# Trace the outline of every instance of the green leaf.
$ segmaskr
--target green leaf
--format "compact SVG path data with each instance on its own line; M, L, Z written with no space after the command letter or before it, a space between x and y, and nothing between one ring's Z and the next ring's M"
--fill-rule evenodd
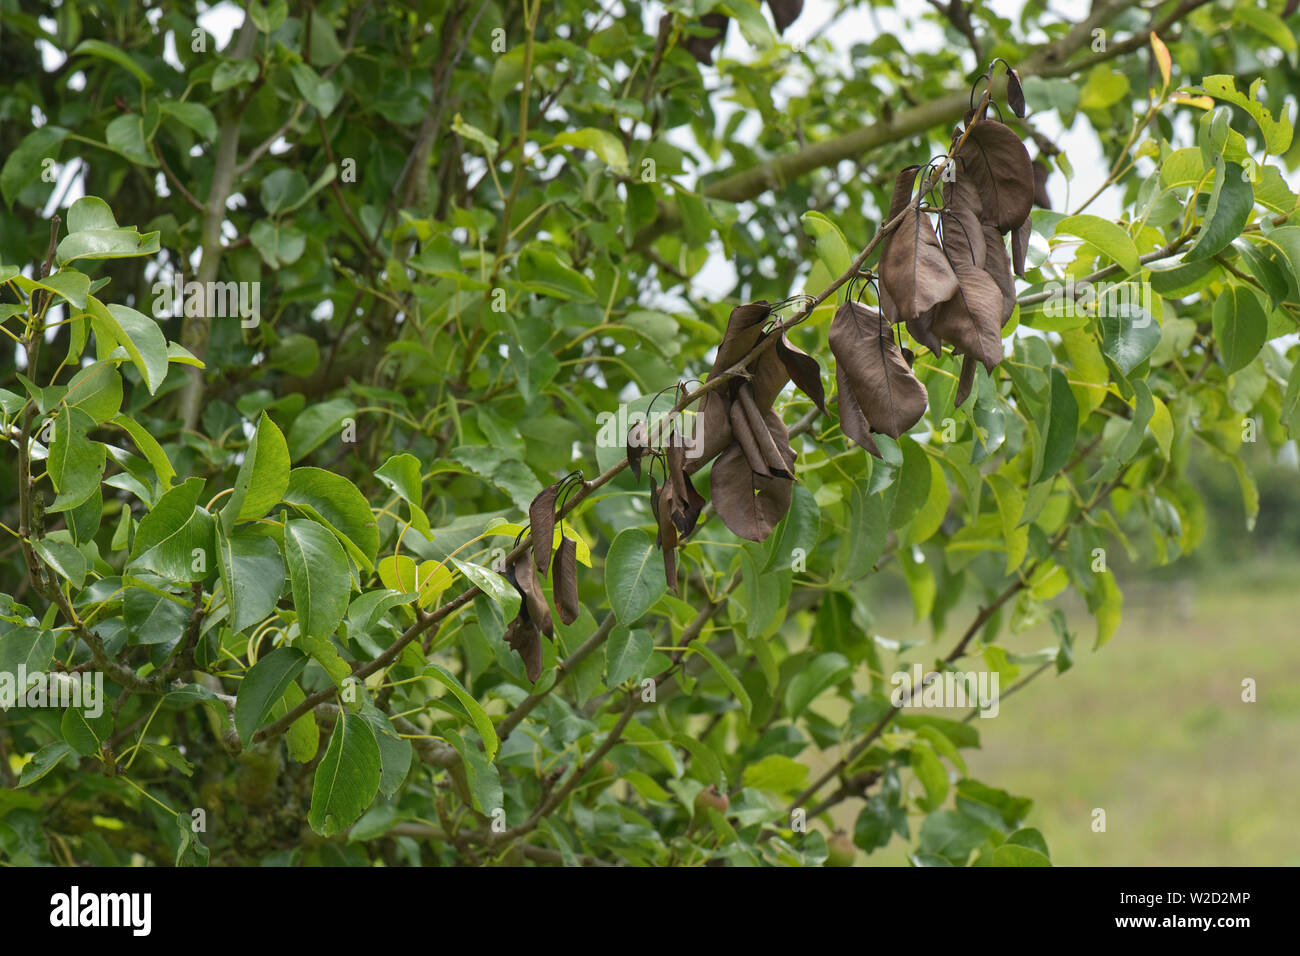
M217 538L219 571L230 609L229 628L236 634L267 617L275 608L283 588L285 576L285 565L278 547L272 538L242 528L229 533L218 529Z
M616 686L630 679L640 679L643 675L643 670L653 653L654 645L653 639L649 632L642 630L630 630L624 627L617 627L606 643L606 683L611 687Z
M629 626L643 616L667 591L662 564L658 560L653 541L647 533L637 528L627 528L617 534L608 551L605 564L605 587L610 606L619 622Z
M301 95L324 119L329 117L341 98L341 91L332 80L323 78L307 64L295 63L289 70L295 85Z
M219 63L211 76L211 88L214 93L220 93L237 86L247 85L257 78L259 71L258 65L250 60L226 60Z
M282 500L333 531L356 563L371 572L379 546L378 526L369 505L354 484L342 476L313 466L292 469Z
M742 779L743 785L767 792L783 795L801 792L806 786L809 773L809 767L782 754L770 754L755 763L746 766Z
M266 211L273 216L296 205L307 194L308 184L305 176L296 169L279 168L262 179L260 190L260 200Z
M903 456L903 466L898 478L886 496L893 497L888 526L895 529L905 526L923 505L928 497L932 475L927 452L909 436L901 436L899 443Z
M918 740L913 743L911 751L911 768L924 788L927 796L919 802L922 808L927 814L937 809L943 802L947 795L949 786L947 776L940 759L928 742Z
M1279 418L1288 431L1288 435L1292 438L1300 437L1300 362L1296 362L1292 368L1282 402L1282 407Z
M690 645L691 650L704 658L738 701L747 719L751 716L752 700L739 680L721 658L713 651L699 642Z
M1097 626L1095 649L1102 647L1114 636L1120 622L1122 610L1122 594L1115 581L1113 572L1107 571L1096 575L1093 591L1088 596L1088 608L1096 620Z
M934 573L921 548L901 548L898 553L899 560L914 608L914 619L919 622L929 616L933 608L937 590Z
M1226 372L1232 374L1250 364L1259 353L1268 337L1268 319L1264 307L1252 289L1244 285L1229 284L1216 300L1213 313L1213 327L1216 344Z
M203 479L194 477L166 493L140 522L133 542L130 565L147 569L173 581L199 581L205 578L214 563L211 559L213 555L215 519L196 503L204 485ZM202 552L202 560L196 555L196 551Z
M153 756L169 767L188 777L193 776L194 765L186 759L177 747L150 742L146 742L140 747L143 751Z
M86 308L90 282L89 278L82 273L74 270L62 270L41 280L33 280L21 275L14 276L12 280L21 290L29 295L36 289L42 289L52 293L63 299L80 311Z
M293 722L285 733L286 746L291 758L300 763L307 763L314 759L319 749L319 728L313 711L308 710ZM296 682L291 682L281 697L272 707L268 715L271 720L278 720L285 716L305 700L306 696Z
M816 255L826 267L830 276L836 277L848 271L852 263L854 256L842 232L834 222L820 212L812 211L803 214L800 218L806 230L814 239Z
M1253 188L1238 164L1224 161L1222 157L1218 157L1213 185L1207 209L1195 242L1181 261L1190 262L1209 258L1221 251L1240 235L1249 220L1254 204Z
M301 634L294 641L294 646L306 652L326 673L340 691L344 691L352 672L350 666L343 659L335 645L330 639Z
M158 164L146 148L143 119L139 114L127 113L117 117L108 123L105 134L108 147L133 163L148 167L154 167ZM122 230L126 233L134 233L134 230ZM102 258L105 256L95 256L92 258Z
M837 550L834 568L836 581L842 583L857 581L871 569L884 551L888 529L883 497L879 494L869 494L866 480L847 485L845 496L848 509L848 523Z
M115 229L119 226L109 204L99 196L83 196L75 201L69 208L66 220L68 234L89 230Z
M230 532L236 521L259 518L280 502L289 485L290 475L290 457L284 437L269 416L263 413L236 477L233 492L220 513L223 529Z
M87 571L86 559L77 548L67 541L50 538L46 538L33 542L33 547L37 555L43 562L69 581L74 589L80 589L84 582Z
M291 458L296 463L328 439L341 437L344 421L356 419L356 406L346 399L334 399L308 407L296 417L289 430L288 443Z
M422 506L422 476L419 460L409 453L402 453L391 457L374 472L374 476L409 505L412 526L427 537L429 533L429 523Z
M1104 110L1119 102L1130 89L1128 77L1122 73L1110 69L1103 64L1099 64L1089 72L1088 78L1079 93L1079 108L1085 110Z
M379 713L363 712L363 716L370 725L380 750L382 771L379 790L384 797L392 797L404 781L410 768L414 754L414 749L410 741L399 737L386 716ZM356 828L355 826L349 839L355 838ZM391 805L388 809L396 811Z
M235 729L246 746L251 745L254 733L265 721L273 705L283 696L290 685L302 671L309 658L299 650L288 646L273 650L258 660L249 670L239 686L234 712Z
M66 742L81 756L95 756L100 752L102 741L101 732L111 732L112 722L111 715L104 715L92 725L80 708L70 707L63 713L60 723L60 731Z
M161 445L157 441L144 427L124 414L119 414L113 418L113 423L127 432L153 469L164 491L170 488L172 483L176 477L176 473Z
M452 129L454 133L462 138L479 144L489 160L494 160L499 148L498 141L476 126L466 122L458 112L453 118Z
M1202 78L1202 89L1215 98L1229 102L1242 108L1255 120L1264 135L1265 146L1269 154L1278 155L1286 153L1290 147L1293 134L1292 124L1287 118L1285 104L1280 104L1279 119L1275 120L1258 98L1258 93L1263 81L1263 77L1255 78L1250 87L1248 96L1236 91L1234 76L1228 75L1213 75Z
M161 113L171 116L197 133L202 141L211 143L217 139L218 129L216 121L208 107L200 103L163 99L157 101Z
M908 830L906 812L903 807L889 804L881 794L872 794L866 801L855 822L853 841L856 846L868 853L885 846L895 832L906 837Z
M115 304L105 306L92 295L88 300L88 309L96 336L101 338L101 352L105 343L111 343L122 347L138 370L150 394L154 394L166 376L168 368L168 356L165 338L156 321L128 307Z
M42 175L48 167L45 161L58 155L60 145L68 134L67 130L60 127L47 125L28 133L11 152L0 169L0 191L7 205L12 207L15 200L31 186L42 181Z
M337 721L327 749L316 770L308 821L313 830L325 837L337 835L359 819L378 793L381 778L382 764L380 749L370 724L360 715L343 712Z
M56 260L63 265L82 259L98 260L152 256L160 252L160 233L156 231L144 234L139 233L135 228L116 227L100 229L87 229L71 233L58 244L56 251ZM125 143L124 148L130 148L131 144ZM129 121L132 117L120 117ZM127 128L119 128L119 134ZM140 118L134 117L137 124Z
M48 476L58 496L48 509L53 512L65 511L80 504L90 497L99 486L106 464L107 451L104 445L89 439L86 434L95 426L95 420L80 409L64 404L55 417L53 439L50 444L46 465Z
M1024 846L1006 844L996 849L993 854L992 865L996 867L1051 867L1050 859L1038 851Z
M473 738L464 739L452 729L443 730L443 735L462 757L466 781L474 808L480 813L490 815L503 807L504 799L498 766L488 761L485 754Z
M117 414L122 402L123 392L121 378L116 368L111 363L97 362L78 371L68 383L68 390L64 397L66 404L81 410L97 423L103 423L110 420Z
M153 80L132 57L120 48L104 41L93 39L85 39L72 50L69 59L81 55L89 55L104 59L130 72L139 82L142 88L147 90L153 86Z
M1097 319L1101 333L1101 352L1113 360L1120 373L1126 376L1151 355L1160 343L1161 329L1149 312L1139 306L1123 303L1108 308Z
M1043 452L1032 482L1037 483L1051 478L1064 466L1074 448L1078 425L1078 406L1065 375L1060 368L1055 366L1051 369L1049 401L1046 411L1047 419L1043 441Z
M328 638L334 631L346 612L351 588L351 577L346 556L336 537L322 525L313 520L287 520L284 530L284 550L295 608L298 612L300 629L307 635Z
M264 219L258 221L249 232L249 238L268 268L275 269L294 264L302 255L306 248L306 235L296 227Z
M1081 214L1064 217L1056 224L1055 235L1065 234L1077 236L1089 242L1121 267L1126 274L1136 274L1140 269L1139 257L1135 244L1128 234L1120 225L1093 215Z
M552 142L558 146L570 146L590 150L603 162L617 174L623 176L629 175L628 158L622 141L610 131L588 127L582 129L566 131L556 136Z
M957 811L939 811L928 816L921 829L920 847L923 852L938 856L958 865L964 865L971 852L981 846L995 831L977 819Z
M46 670L52 661L55 645L53 631L31 627L16 627L0 635L0 674L16 675L21 666L28 673ZM20 692L15 685L15 694Z
M757 3L752 0L730 0L718 8L730 14L735 18L746 41L759 50L767 50L773 45L776 39L771 27L762 14Z
M534 292L566 300L592 301L596 295L590 282L585 276L562 263L553 252L531 244L522 251L517 261L518 274L525 287Z
M835 651L817 656L795 674L786 689L785 702L787 714L790 719L795 719L824 691L847 678L852 670L851 662L844 656Z
M150 575L152 582L136 576L128 576L127 581L140 585L129 587L123 596L123 618L130 636L130 643L143 646L174 644L184 632L189 619L191 609L185 602L164 589L154 586L153 581L159 580Z
M37 752L33 758L23 769L17 786L18 790L27 787L41 779L56 767L67 757L75 751L67 744L62 742L58 742L47 745Z
M813 493L800 483L793 486L790 508L779 523L772 536L769 556L762 570L790 570L799 558L806 564L806 559L818 542L820 531L820 511Z
M684 733L679 732L672 735L672 744L685 750L692 758L691 771L695 778L722 788L726 786L725 774L719 756L710 746Z
M503 575L482 566L454 558L448 558L452 565L468 580L488 597L495 604L500 608L504 620L509 621L518 615L521 601L519 593Z
M1025 503L1025 492L1001 474L994 473L987 476L987 481L994 495L1001 523L1007 553L1006 574L1012 574L1025 558L1028 545L1028 528L1020 525Z
M490 717L474 697L452 674L438 664L430 664L423 672L424 676L437 680L448 688L466 710L484 743L488 762L493 760L501 744Z

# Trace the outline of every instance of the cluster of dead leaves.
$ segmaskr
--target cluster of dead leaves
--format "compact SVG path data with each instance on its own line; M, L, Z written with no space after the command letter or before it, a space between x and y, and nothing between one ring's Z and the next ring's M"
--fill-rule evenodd
M903 324L914 339L939 356L945 344L964 359L955 402L960 407L970 393L978 363L990 371L1002 360L1002 331L1017 305L1013 275L1023 276L1033 204L1049 208L1045 187L1047 166L1030 160L1024 144L1010 127L987 116L987 109L970 111L954 135L950 175L944 175L940 207L928 205L916 186L934 167L908 166L897 177L887 220L903 215L897 229L883 241L878 277L879 311L850 299L838 308L827 336L836 364L840 426L848 438L879 457L873 432L899 438L922 418L928 403L927 391L912 370L914 354L894 340L894 325ZM760 300L733 308L707 380L715 382L771 337L775 341L699 402L691 443L673 424L666 435L652 435L645 421L634 425L627 436L627 462L638 484L648 454L650 499L669 589L678 592L677 549L696 527L707 504L690 477L712 461L708 487L716 513L735 535L763 542L790 509L796 456L785 425L772 404L791 380L826 414L819 362L790 342L770 303ZM564 536L552 559L556 501L567 478L545 489L530 506L532 550L515 560L505 574L521 595L521 610L506 632L511 647L523 657L530 681L541 675L541 634L553 639L552 617L538 578L551 568L556 609L567 625L577 619L576 542ZM726 30L727 16L710 13L702 21L718 29L707 45L692 36L683 43L705 63ZM1025 104L1018 77L1008 67L1008 106L1023 118ZM781 30L799 14L803 4L769 2ZM680 383L675 389L680 402L686 391ZM662 482L653 473L659 464Z
M825 413L825 399L818 362L789 341L778 321L768 326L774 307L764 300L736 307L731 313L708 379L716 379L738 364L766 338L774 337L773 344L748 363L721 388L705 393L694 421L693 456L687 456L685 439L674 425L657 452L649 448L650 437L644 424L635 425L628 435L627 456L634 477L640 482L644 455L651 453L650 498L658 529L657 545L662 549L668 586L677 593L676 547L695 529L706 502L695 488L690 476L712 460L708 489L716 512L732 532L748 540L763 541L790 508L795 458L787 428L772 406L777 396L791 379ZM664 484L655 482L654 464L663 466Z
M559 548L553 549L557 497L568 478L545 488L532 502L529 508L531 549L522 553L507 567L504 575L519 593L521 599L519 615L508 626L505 637L509 645L523 660L529 680L534 682L542 671L542 654L541 635L554 640L553 619L538 576L551 572L555 605L562 622L568 626L577 620L580 611L577 586L577 546L575 540L562 534Z
M680 42L682 47L702 64L712 64L714 51L725 39L730 19L725 13L713 11L703 15L696 25L703 30L699 33L683 36ZM781 33L800 16L803 8L803 0L767 0L777 32ZM659 29L661 36L671 29L672 14L666 14L661 18Z
M838 310L828 336L836 359L841 425L847 436L876 455L872 431L898 438L925 414L927 392L911 370L912 355L893 341L892 326L903 322L912 338L939 356L945 344L964 359L955 401L959 407L971 392L977 363L991 371L1002 360L1002 330L1017 306L1013 274L1023 278L1033 204L1047 205L1044 164L1031 162L1021 138L1008 126L973 110L966 118L967 128L954 131L951 175L944 175L941 208L923 206L924 196L914 192L918 176L929 167L909 166L898 173L888 219L903 215L898 227L883 243L879 271L880 313L849 301ZM1025 105L1017 77L1009 71L1009 105L1021 116Z

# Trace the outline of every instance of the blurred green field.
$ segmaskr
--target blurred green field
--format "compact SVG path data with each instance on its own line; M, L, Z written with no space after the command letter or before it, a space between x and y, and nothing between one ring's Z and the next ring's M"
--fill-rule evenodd
M1042 830L1057 865L1300 865L1300 563L1255 561L1168 580L1119 580L1125 592L1124 620L1117 635L1101 652L1092 653L1093 625L1082 606L1068 610L1070 629L1078 634L1075 667L1059 677L1049 671L1003 703L998 717L978 720L982 749L963 752L972 777L1035 801L1026 824ZM1009 649L1024 653L1056 643L1047 625L1002 639ZM906 865L909 846L897 837L859 864ZM917 633L901 606L882 612L877 629L891 636ZM1257 703L1241 701L1243 678L1257 682ZM1092 809L1106 809L1106 833L1092 832ZM843 808L837 823L851 832L857 805ZM932 659L939 642L916 649L908 659Z

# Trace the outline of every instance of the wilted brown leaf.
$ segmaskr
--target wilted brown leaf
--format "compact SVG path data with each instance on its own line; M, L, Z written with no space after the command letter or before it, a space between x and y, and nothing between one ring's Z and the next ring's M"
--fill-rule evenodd
M803 10L803 0L768 0L768 5L771 11L778 34L784 33L785 29L797 19Z
M752 470L757 474L764 477L769 477L767 461L758 445L756 437L743 408L738 401L733 400L730 405L730 415L731 431L742 454Z
M673 495L671 485L667 483L661 491L661 500L658 509L658 524L657 545L662 549L666 580L669 588L677 594L677 573L675 552L678 540L677 529L669 516L674 509Z
M742 382L737 389L736 397L733 401L733 406L738 404L747 419L752 436L767 466L766 470L768 474L789 479L793 479L793 475L786 467L786 463L780 450L764 419L764 412L760 410L755 400L752 386L747 382Z
M542 668L542 649L540 636L536 627L528 620L521 615L512 621L505 632L505 638L511 648L522 658L529 681L536 681L541 674Z
M969 354L963 357L963 363L954 402L955 407L960 407L969 395L972 388L977 367L977 360Z
M793 484L789 479L764 477L754 473L744 453L738 445L733 445L716 460L710 473L710 492L715 509L726 526L739 537L763 542L789 509ZM789 448L788 437L778 418L775 423L784 447ZM789 468L793 469L793 451L787 460Z
M534 498L529 507L530 531L532 551L537 571L544 575L549 567L553 542L555 506L559 486L558 482L546 488Z
M845 372L844 366L837 362L836 370L837 390L836 402L842 430L846 436L876 457L881 457L879 450L871 435L871 427L853 395L853 391Z
M1016 292L1005 242L1001 234L989 223L982 227L986 251L984 269L998 286L1002 296L1002 308L1000 316L1000 324L1003 328L1016 308Z
M1032 168L1034 176L1034 204L1046 210L1051 210L1051 201L1046 189L1046 181L1051 171L1041 159L1035 159L1032 164Z
M1013 69L1007 68L1007 103L1016 116L1023 119L1026 115L1026 103L1021 82L1018 73Z
M846 302L837 311L831 325L828 338L837 363L837 380L841 389L841 420L843 428L845 402L843 392L846 385L859 414L871 428L896 439L915 424L925 412L928 393L909 367L887 326L859 303ZM860 430L861 421L844 430L854 438L850 429ZM865 447L868 443L853 438Z
M988 118L980 118L970 126L969 134L957 155L957 178L969 178L981 198L980 221L993 223L1001 231L1005 232L1015 228L1028 216L1033 202L1034 179L1029 156L1019 137L1006 125Z
M826 413L824 389L821 379L820 364L808 354L792 344L782 332L773 349L784 368L797 387L808 396L822 413ZM762 395L755 384L756 399Z
M553 624L549 608L537 577L535 565L528 554L520 556L513 565L514 582L522 597L521 617L524 613L535 627L549 638L553 638Z
M762 326L771 313L771 305L763 300L736 306L731 312L709 376L711 378L728 370L746 355L758 342L762 336Z
M941 341L951 343L959 353L975 355L990 369L1002 359L1001 337L1003 301L1002 292L990 274L974 264L977 259L983 261L987 255L985 238L982 229L972 234L961 228L954 228L944 234L944 248L959 279L959 286L955 296L939 306L931 328Z
M555 554L552 567L553 596L561 621L567 625L573 624L579 616L580 611L577 582L576 541L564 535Z
M706 30L702 35L687 36L683 31L681 46L702 64L709 65L713 63L713 51L723 42L730 21L727 15L711 11L700 18L698 25Z
M630 428L627 436L626 445L627 460L635 481L639 484L641 477L641 460L648 448L649 437L646 423L640 420Z
M1032 228L1031 216L1026 215L1025 219L1019 224L1017 229L1011 233L1012 262L1015 275L1024 277L1024 273L1027 250Z
M892 236L882 256L880 267L880 282L889 295L902 320L914 319L950 298L956 291L958 281L944 254L928 215L909 205L904 211L900 226Z

